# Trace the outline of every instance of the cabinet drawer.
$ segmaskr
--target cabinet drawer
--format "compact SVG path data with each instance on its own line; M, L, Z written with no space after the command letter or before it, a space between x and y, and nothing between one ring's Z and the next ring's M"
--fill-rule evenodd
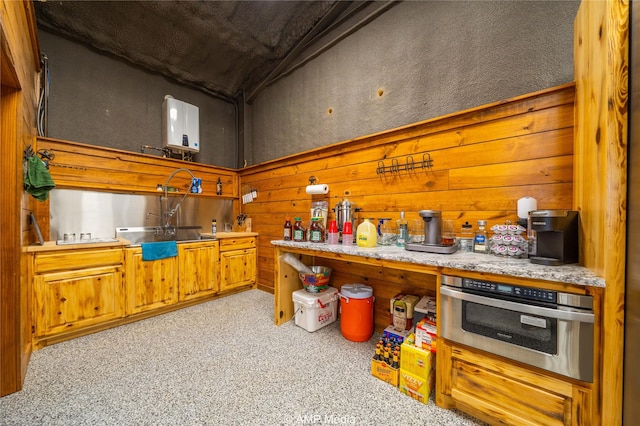
M591 391L589 387L579 385L570 380L564 380L535 371L507 360L460 346L450 346L447 340L438 345L438 358L443 357L443 362L438 361L439 391L451 397L456 406L475 415L481 414L490 423L502 423L516 425L576 425L583 424L583 419L590 419L591 401Z
M95 250L75 250L67 252L39 253L35 256L34 265L34 269L36 274L52 271L61 270L72 270L80 268L86 268L123 264L123 249L97 249Z
M477 365L468 364L457 360L454 364L454 378L452 390L452 395L456 400L470 402L478 408L492 412L496 417L507 419L514 424L526 424L531 421L538 424L550 424L564 425L571 412L571 398L551 392L532 383L520 381L489 370Z
M220 239L220 250L223 251L235 250L249 248L256 248L256 237L240 237L238 238L228 238Z

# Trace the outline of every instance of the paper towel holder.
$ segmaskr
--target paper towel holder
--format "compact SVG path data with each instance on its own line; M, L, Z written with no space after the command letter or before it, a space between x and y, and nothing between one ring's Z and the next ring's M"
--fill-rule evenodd
M309 176L309 185L305 189L305 193L312 195L325 195L328 193L329 189L327 184L318 184L316 176Z

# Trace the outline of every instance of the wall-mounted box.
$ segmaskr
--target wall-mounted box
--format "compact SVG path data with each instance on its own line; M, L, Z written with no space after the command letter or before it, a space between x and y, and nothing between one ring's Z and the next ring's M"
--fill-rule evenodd
M162 139L163 147L175 150L179 150L195 152L199 152L200 143L199 142L199 108L195 106L166 95L162 105Z

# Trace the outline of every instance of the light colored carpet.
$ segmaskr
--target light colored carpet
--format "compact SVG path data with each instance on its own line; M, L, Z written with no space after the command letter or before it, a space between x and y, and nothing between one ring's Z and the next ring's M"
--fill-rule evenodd
M402 394L395 388L371 376L370 360L374 350L373 340L362 343L350 342L342 337L338 321L311 334L290 321L279 327L273 324L273 295L259 290L251 290L192 307L51 346L33 353L23 391L0 398L0 425L249 425L334 424L383 425L476 425L481 423L458 412L436 408L432 398L426 406Z

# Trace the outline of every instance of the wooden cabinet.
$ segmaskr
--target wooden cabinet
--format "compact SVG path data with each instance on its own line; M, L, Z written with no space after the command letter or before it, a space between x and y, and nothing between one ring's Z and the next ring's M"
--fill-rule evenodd
M220 290L223 291L247 285L252 285L256 283L257 265L256 237L243 237L241 238L226 238L220 240L220 269L221 273Z
M142 247L107 247L86 249L68 246L63 249L56 247L54 242L32 254L29 275L34 285L34 308L33 323L35 348L57 342L192 304L227 290L256 283L256 237L223 238L225 239L182 243L178 244L178 256L151 261L142 261Z
M125 313L122 275L123 263L123 248L115 249L79 250L60 252L35 253L33 263L35 340L62 333L74 331L106 321L123 317Z
M178 256L169 258L150 261L142 261L142 251L141 247L127 248L126 253L126 264L127 314L131 315L156 309L183 301L197 299L218 293L218 244L216 240L210 242L182 243L178 244Z
M589 423L587 419L591 419L592 399L592 385L560 378L525 368L505 359L439 339L437 358L437 384L436 401L439 406L447 408L458 408L490 423L499 423L515 425L581 425Z
M219 271L218 264L219 252L218 241L213 242L199 243L183 243L178 245L179 271L179 301L185 301L195 299L215 294L219 289Z
M125 276L126 288L126 314L131 315L163 307L178 302L178 257L173 257L150 261L142 261L142 247L126 248L126 272Z

